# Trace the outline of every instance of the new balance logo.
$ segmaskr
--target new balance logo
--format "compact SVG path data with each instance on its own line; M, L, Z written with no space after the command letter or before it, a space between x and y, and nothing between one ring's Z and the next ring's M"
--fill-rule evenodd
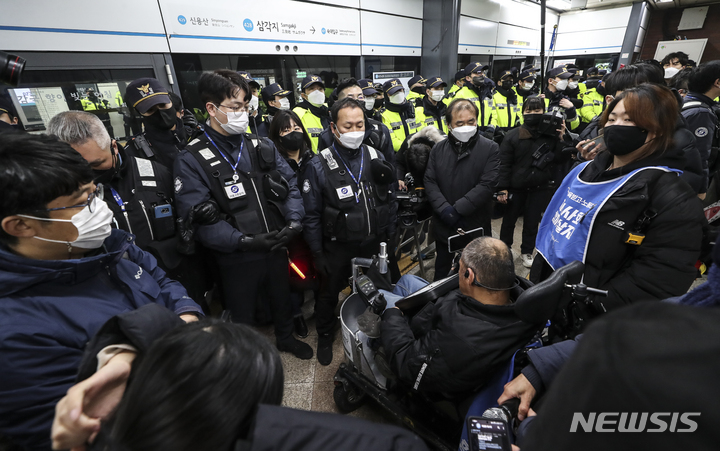
M609 223L607 224L613 227L617 228L621 230L625 230L624 229L625 222L621 221L616 219Z
M680 433L695 432L698 427L697 423L689 417L695 416L700 417L700 412L679 413L661 412L652 414L645 412L641 413L615 412L589 413L587 418L581 413L575 412L573 416L570 432L577 432L579 427L585 432L676 432Z

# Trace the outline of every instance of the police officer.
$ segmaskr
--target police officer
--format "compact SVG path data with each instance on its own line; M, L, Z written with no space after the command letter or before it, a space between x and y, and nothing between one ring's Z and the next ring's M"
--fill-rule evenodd
M301 96L303 100L293 110L300 118L305 129L310 136L312 145L313 152L318 153L318 142L321 132L329 126L330 122L329 112L325 102L325 86L320 76L316 75L312 75L304 78L301 83Z
M269 136L269 128L274 116L278 111L290 109L290 102L289 98L291 92L283 89L278 83L273 83L261 90L261 95L266 108L267 114L263 116L261 125L259 124L258 129L260 136Z
M107 130L110 136L114 136L114 130L112 126L108 111L110 104L106 99L102 99L93 88L88 88L86 92L86 97L81 99L81 104L84 111L91 111L100 118Z
M355 257L370 257L379 251L379 242L393 238L396 232L397 207L393 190L394 171L379 151L362 144L365 137L365 120L362 107L354 99L345 98L336 102L331 109L333 142L331 146L324 149L305 166L301 176L303 200L306 208L306 215L303 222L305 239L313 253L316 268L323 275L319 297L315 305L318 337L317 359L323 366L331 363L336 320L335 311L339 293L346 285L351 272L351 259Z
M687 129L694 134L700 154L705 175L705 181L700 191L702 198L707 190L709 169L708 162L713 147L718 147L718 117L714 109L717 105L716 99L720 94L720 61L716 60L703 64L694 70L688 81L689 92L685 97L681 113L687 124Z
M450 236L455 235L458 228L469 231L482 226L487 236L491 234L492 195L495 191L498 177L499 159L499 148L496 143L482 136L477 126L478 113L476 103L466 99L455 99L448 108L446 118L450 131L448 138L437 143L430 153L424 180L426 193L433 210L433 229L436 241L435 279L439 280L447 276L451 267L452 257L448 250L447 241Z
M442 134L447 134L448 129L445 120L446 105L443 101L445 94L444 90L448 85L439 77L434 77L426 80L426 94L416 106L415 111L415 120L418 126L418 131L428 126L436 127Z
M138 247L153 254L156 258L160 267L173 279L183 284L192 298L201 303L207 287L202 269L195 264L194 258L182 255L177 251L178 239L176 227L177 214L173 198L173 184L171 172L157 162L127 155L117 141L111 139L99 118L89 112L67 111L54 116L47 125L47 132L68 143L88 161L95 174L95 182L101 189L101 197L113 211L115 227L133 234Z
M563 66L559 66L547 71L547 77L548 85L545 94L546 111L549 113L557 113L563 116L569 130L574 130L580 125L580 119L575 107L568 97L563 94L567 88L570 78L575 74Z
M357 81L362 90L365 101L365 114L367 118L371 118L381 122L382 120L380 111L383 107L384 103L384 97L382 93L382 89L378 90L370 79L362 79Z
M418 127L415 121L414 107L412 103L407 101L404 88L399 79L395 78L384 83L383 90L385 98L385 109L381 114L383 124L389 129L392 139L393 149L397 152L406 138L417 132Z
M506 70L501 73L494 91L493 92L492 102L495 110L494 117L494 123L500 130L504 132L521 124L522 122L522 109L523 99L513 89L514 81L512 71Z
M568 80L568 85L564 93L571 101L578 111L583 105L583 101L580 95L583 93L586 88L583 84L582 88L579 82L580 78L579 71L579 67L573 64L564 65L570 73L571 71L573 74Z
M406 99L416 105L420 102L425 95L425 85L427 80L420 75L416 75L408 81L408 86L410 90L407 94Z
M180 96L172 92L168 92L168 96L170 97L172 105L176 112L176 116L180 119L183 125L184 135L184 140L183 137L183 131L179 130L177 133L185 143L189 142L195 139L204 132L204 128L199 124L193 113L189 110L184 108L182 100Z
M247 82L234 71L223 69L201 75L198 84L199 95L204 104L209 116L205 134L177 158L174 169L174 190L180 215L185 219L195 206L211 200L217 202L222 218L218 223L198 227L196 237L205 247L211 249L219 268L226 305L231 312L234 322L253 323L257 294L263 286L272 309L278 350L290 352L301 359L312 359L312 349L292 336L293 327L289 288L287 251L282 247L303 230L300 222L304 215L301 196L297 188L295 175L269 139L252 140L245 134L249 122L247 109L251 94Z
M459 91L463 86L465 82L465 73L464 69L457 72L456 73L453 78L453 85L450 89L447 95L447 98L452 99L455 93Z
M387 128L380 122L374 119L365 117L365 137L362 143L381 152L387 161L394 165L395 154L390 134ZM337 97L339 101L345 98L351 98L357 101L361 106L365 106L364 92L357 81L353 77L340 81L336 89ZM332 131L328 128L322 132L320 138L320 148L328 148L334 143L334 137Z
M583 102L582 106L579 110L579 114L582 122L588 124L596 117L601 115L606 106L604 90L604 86L601 79L596 79L597 69L596 69L584 84L587 88L580 96Z
M532 95L536 95L537 91L536 86L536 75L534 72L525 70L521 72L518 77L517 85L513 88L518 95L522 99L518 101L524 102L527 97Z
M248 84L250 88L252 96L248 105L249 115L249 133L255 135L268 137L267 133L263 134L260 133L259 125L262 121L262 113L259 107L260 85L251 75L251 74L245 71L236 71Z
M133 108L140 114L144 127L144 133L131 138L128 142L126 148L128 155L154 160L171 170L179 153L187 144L187 137L182 120L168 95L168 90L155 78L142 78L133 81L127 86L125 99L129 108Z
M453 99L467 99L475 103L478 109L479 113L477 120L477 124L488 136L492 136L494 131L493 120L493 113L492 90L495 84L485 75L489 67L478 62L474 62L465 67L465 82L463 86L455 95Z

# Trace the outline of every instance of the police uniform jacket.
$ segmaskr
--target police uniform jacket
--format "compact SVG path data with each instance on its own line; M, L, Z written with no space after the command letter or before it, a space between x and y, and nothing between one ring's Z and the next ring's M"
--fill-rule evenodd
M393 185L380 185L373 182L371 172L371 158L385 159L380 152L374 151L374 158L371 151L365 144L359 149L347 149L335 142L332 150L326 149L330 154L329 159L321 152L310 160L308 164L303 166L300 184L306 213L303 223L303 231L305 240L313 253L321 251L323 241L332 241L362 243L368 240L391 237L396 233L397 207ZM338 151L355 177L359 174L362 162L364 167L359 181L364 185L357 198L353 193L358 191L358 187L347 172L342 160L338 157Z
M412 102L406 100L403 104L399 105L393 104L386 100L386 107L382 112L382 123L388 128L392 141L393 149L397 152L405 139L412 135L418 131L418 125L415 121L415 117L414 106Z
M449 236L454 235L457 227L467 230L484 227L487 235L490 228L490 217L492 208L492 196L496 189L499 164L499 148L496 143L482 136L479 131L466 143L459 143L451 136L435 145L431 151L424 179L426 192L434 213L433 224L436 238L442 243L446 241ZM460 222L453 229L440 220L440 214L449 206L453 206L461 217Z
M365 121L365 138L362 143L373 148L382 153L386 160L395 166L395 152L389 130L381 122L366 116ZM330 128L326 128L321 134L319 140L319 148L323 149L332 145L335 141L333 134Z
M485 83L480 87L476 87L473 83L466 82L462 88L457 92L452 100L459 99L466 99L474 102L477 107L479 112L477 122L480 127L492 127L494 110L493 105L493 101L491 95L494 84L487 77Z
M119 171L110 182L102 184L103 199L114 214L114 226L133 234L138 247L154 255L163 269L168 270L174 268L180 261L181 256L176 252L177 236L175 226L176 213L173 197L173 182L171 173L167 168L154 161L126 155L123 150L120 150L121 165Z
M319 152L319 139L321 132L325 129L329 128L331 120L327 106L323 106L317 107L313 105L308 101L304 100L297 105L293 110L299 117L303 126L310 137L313 152Z
M426 127L431 126L436 128L443 134L448 134L448 128L445 119L445 114L447 107L445 103L441 101L434 105L432 104L430 99L426 96L420 101L415 110L416 117L415 119L418 126L418 131Z
M685 98L681 113L687 123L688 130L694 134L700 156L702 161L704 173L705 172L702 192L707 191L708 175L708 161L715 139L718 127L718 117L711 108L717 103L703 94L690 92Z
M167 168L171 171L175 160L179 154L181 150L185 148L187 144L187 135L185 131L184 125L181 119L177 119L176 130L159 130L146 125L144 133L135 136L129 139L126 145L126 151L128 155L156 161ZM142 137L147 142L148 148L143 142L139 137Z
M545 105L548 112L559 111L565 118L567 127L570 131L576 129L580 124L580 119L574 106L567 109L560 106L560 101L564 98L571 100L560 91L553 93L549 90L546 91Z
M196 238L206 247L219 252L229 253L237 250L240 238L245 234L253 235L281 229L290 220L301 221L304 215L302 200L296 185L296 175L270 141L266 139L266 145L271 146L274 169L266 171L260 168L258 146L245 134L226 136L219 134L210 127L206 127L206 134L190 144L177 159L174 168L174 190L179 214L186 219L191 208L210 199L215 199L224 215L224 219L212 225L204 225L197 228ZM289 188L288 196L281 202L268 202L261 181L274 170L285 179ZM232 181L233 170L210 139L222 150L228 160L235 163L240 153L241 142L243 148L237 169L241 186Z

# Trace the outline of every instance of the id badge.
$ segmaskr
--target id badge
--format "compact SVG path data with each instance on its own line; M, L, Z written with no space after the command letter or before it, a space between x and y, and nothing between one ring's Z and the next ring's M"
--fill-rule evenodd
M355 196L352 187L349 185L346 186L336 189L337 194L339 199L341 200Z
M238 182L224 187L226 194L229 199L241 198L246 196L246 192L242 182Z

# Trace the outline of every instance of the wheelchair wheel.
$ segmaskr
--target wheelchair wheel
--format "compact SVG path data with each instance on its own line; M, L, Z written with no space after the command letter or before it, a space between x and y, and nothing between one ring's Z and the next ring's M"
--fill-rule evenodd
M349 413L354 411L363 405L366 400L366 394L356 387L351 387L348 391L342 384L335 387L333 394L333 398L338 409L342 413Z

